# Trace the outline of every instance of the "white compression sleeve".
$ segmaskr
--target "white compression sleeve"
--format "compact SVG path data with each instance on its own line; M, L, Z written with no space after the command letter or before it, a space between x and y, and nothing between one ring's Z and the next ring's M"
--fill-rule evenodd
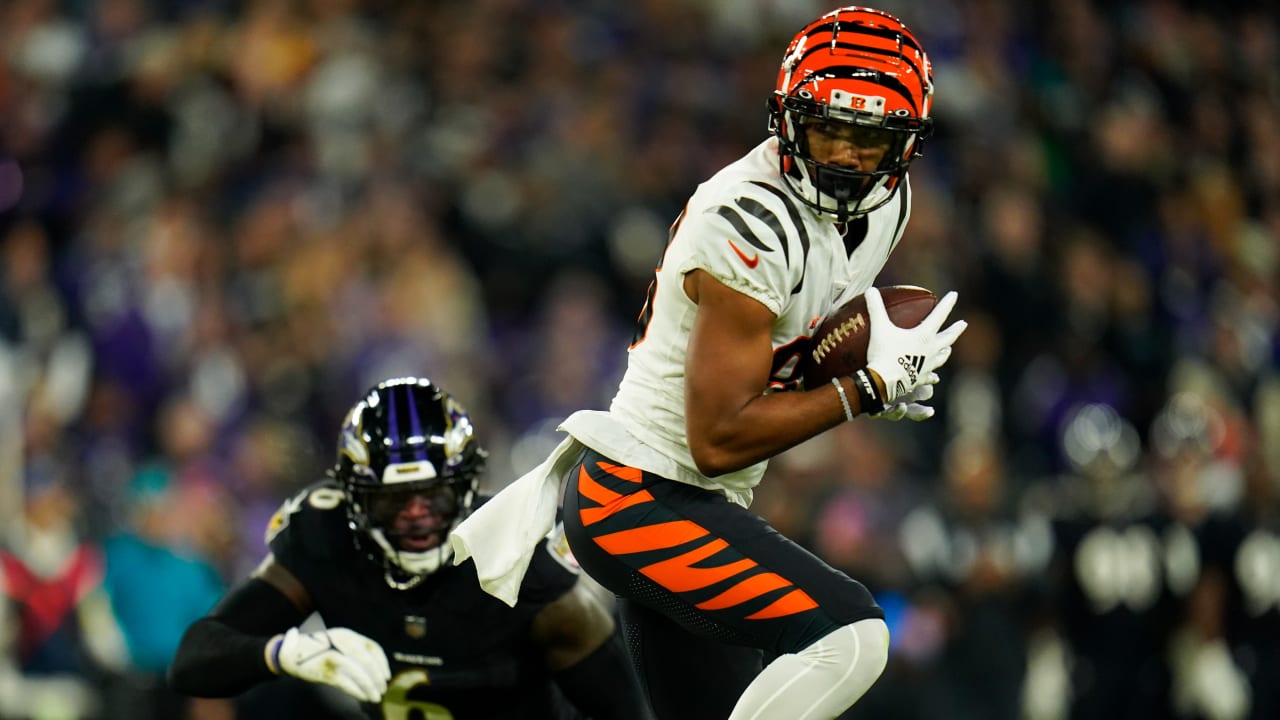
M854 704L872 685L885 669L888 657L889 633L885 623L878 619L868 619L838 628L798 653L780 656L761 672L740 697L729 720L830 720Z

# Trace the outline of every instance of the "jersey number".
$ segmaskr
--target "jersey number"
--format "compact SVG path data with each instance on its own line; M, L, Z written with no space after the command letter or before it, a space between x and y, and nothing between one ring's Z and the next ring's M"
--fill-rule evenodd
M1161 588L1161 549L1159 540L1151 530L1145 527L1133 527L1119 531L1104 527L1092 530L1078 547L1074 560L1077 579L1097 614L1104 614L1123 604L1136 613L1148 610L1158 598Z
M411 670L397 675L389 685L381 705L384 720L453 720L454 716L446 707L433 703L408 699L408 695L415 688L429 683L428 672L421 670Z

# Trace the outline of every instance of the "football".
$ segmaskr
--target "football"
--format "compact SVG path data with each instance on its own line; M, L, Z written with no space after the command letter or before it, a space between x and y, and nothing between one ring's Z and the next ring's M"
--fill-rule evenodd
M828 383L835 377L848 376L866 366L869 335L869 324L865 295L859 295L830 313L817 329L812 337L810 351L803 359L803 378L806 389L813 389ZM918 286L898 285L879 288L888 318L898 327L916 327L933 309L939 299L929 290Z

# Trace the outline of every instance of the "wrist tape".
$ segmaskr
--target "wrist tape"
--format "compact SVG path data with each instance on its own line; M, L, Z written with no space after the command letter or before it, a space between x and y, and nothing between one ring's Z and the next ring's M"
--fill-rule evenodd
M876 414L884 411L888 406L875 383L865 368L857 371L851 376L859 399L860 412L870 414Z

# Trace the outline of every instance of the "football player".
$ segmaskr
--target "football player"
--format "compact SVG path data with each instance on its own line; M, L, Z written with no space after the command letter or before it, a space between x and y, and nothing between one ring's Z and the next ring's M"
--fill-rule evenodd
M475 557L484 587L508 599L523 566L499 551L517 507L526 508L523 532L541 533L551 526L562 479L564 528L583 569L619 596L629 646L656 715L663 718L833 718L855 702L880 675L888 657L888 629L867 588L807 552L747 509L769 458L861 414L926 419L933 410L923 404L965 323L941 329L957 298L950 292L917 328L892 326L873 283L904 232L912 207L907 171L930 130L931 65L917 38L898 18L877 10L850 6L829 12L803 28L787 47L768 107L771 136L698 187L675 222L641 316L624 377L608 412L576 412L561 425L569 435L547 462L503 491L452 536L458 558ZM822 387L804 388L800 369L814 329L833 306L866 292L870 330L867 367ZM764 654L777 658L761 670Z
M312 485L284 503L265 531L269 553L254 574L187 630L168 675L174 688L194 696L229 697L281 674L335 686L360 701L370 717L498 720L508 718L645 718L647 712L608 608L580 581L578 568L561 535L552 534L536 551L513 608L480 591L473 564L451 565L447 535L477 502L477 484L487 456L476 440L468 414L454 398L426 379L404 378L381 382L351 408L339 434L337 460L330 480ZM298 626L315 611L325 627L310 632Z
M1175 718L1170 700L1172 688L1169 662L1171 633L1199 571L1200 561L1193 531L1163 507L1153 478L1141 467L1142 447L1137 428L1113 406L1103 403L1082 403L1069 409L1061 425L1060 442L1066 472L1031 496L1031 504L1047 512L1051 530L1051 556L1035 613L1050 624L1036 634L1061 647L1063 661L1046 654L1065 676L1053 680L1067 691L1057 716L1078 720L1089 718ZM1042 680L1047 677L1034 663L1030 671Z

